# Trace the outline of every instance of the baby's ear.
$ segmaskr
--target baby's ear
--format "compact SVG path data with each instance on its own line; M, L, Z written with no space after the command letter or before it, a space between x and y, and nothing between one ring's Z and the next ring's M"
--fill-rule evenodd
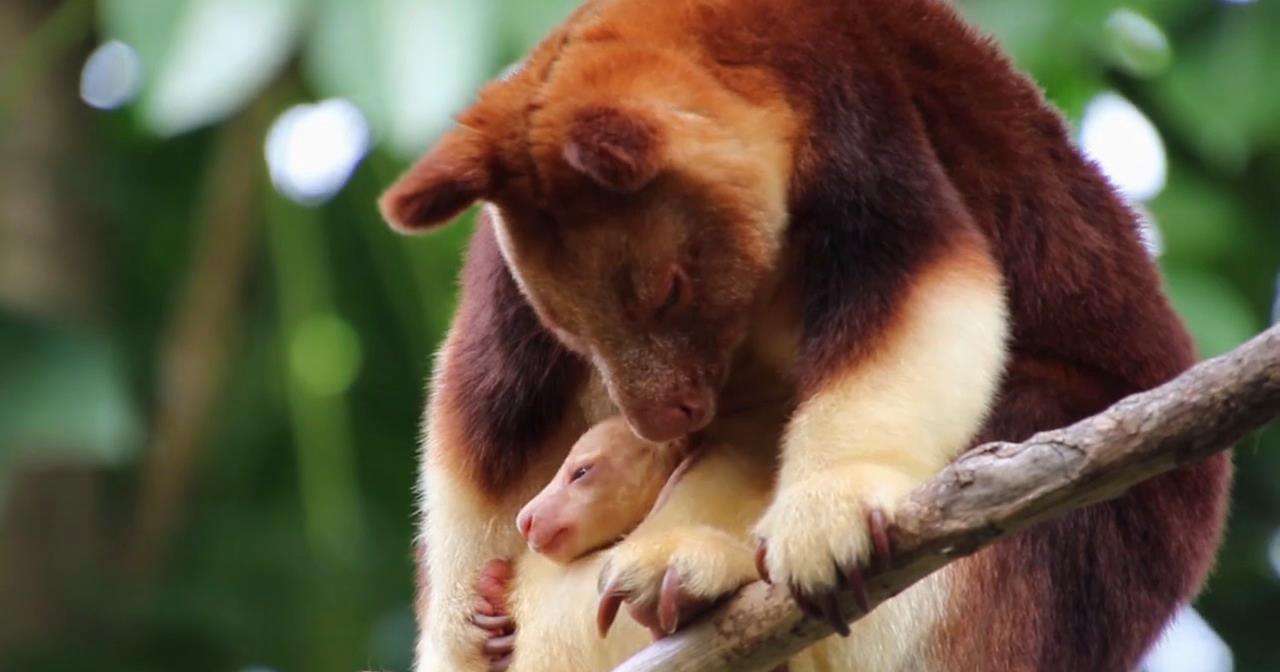
M490 192L493 182L491 145L479 132L465 127L457 127L444 136L438 144L393 184L380 199L380 211L393 229L403 233L418 233L430 230L448 221Z
M569 165L605 188L620 193L634 193L649 184L662 168L662 154L663 134L658 124L640 112L603 106L594 106L581 109L570 122L562 154Z

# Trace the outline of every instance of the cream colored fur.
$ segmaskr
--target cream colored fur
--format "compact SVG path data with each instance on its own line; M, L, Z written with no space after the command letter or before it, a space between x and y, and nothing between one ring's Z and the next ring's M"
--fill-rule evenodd
M598 419L593 413L598 409L608 415L605 404L585 398L551 442L556 446L530 472L524 483L496 503L479 496L446 459L442 444L450 434L447 413L436 404L437 394L434 389L428 411L419 485L421 496L420 538L426 543L430 598L425 613L418 613L421 630L417 646L415 670L422 672L464 671L486 669L480 653L485 634L470 622L476 597L475 582L485 562L500 558L517 558L526 552L526 546L514 523L517 512L551 477L583 429ZM452 333L437 360L437 381L445 378L442 368L449 358L445 355L453 342ZM587 396L600 386L589 384Z
M483 669L480 652L484 634L470 622L476 596L475 581L482 567L491 559L517 556L524 551L524 542L512 521L525 498L515 497L496 505L476 498L473 492L452 474L452 470L431 458L436 452L429 437L421 486L423 492L421 536L427 543L430 599L426 613L418 615L423 627L418 644L416 669L422 671L466 670ZM536 490L531 484L527 497L532 497Z
M1007 323L1002 285L994 265L959 256L933 267L915 286L896 327L872 356L837 378L798 409L785 434L777 497L754 531L768 542L768 568L774 581L815 591L830 589L836 579L832 558L868 560L871 546L866 520L869 506L881 507L891 518L897 500L941 470L970 442L986 415L1003 371ZM949 572L943 572L898 597L855 625L847 644L832 649L839 670L872 670L920 669L926 662L911 659L924 649L921 637L942 615Z
M605 556L599 553L585 557L568 566L559 565L535 553L524 553L519 560L511 602L512 612L519 624L515 655L509 672L546 672L562 670L601 672L611 670L652 639L648 631L624 615L620 616L606 639L599 639L596 630L597 581Z

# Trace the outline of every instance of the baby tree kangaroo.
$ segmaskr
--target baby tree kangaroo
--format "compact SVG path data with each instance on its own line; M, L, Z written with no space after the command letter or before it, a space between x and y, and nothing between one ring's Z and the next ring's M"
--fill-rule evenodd
M551 482L521 510L516 525L532 550L563 564L608 545L633 529L648 515L682 459L693 458L688 439L659 443L650 442L635 436L621 416L615 416L595 425L578 440Z
M576 442L552 480L521 509L515 524L531 550L559 564L567 564L614 543L635 528L660 503L661 495L697 457L688 439L657 443L636 437L621 416L613 416L593 426ZM502 611L506 605L525 603L517 597L507 595L509 567L493 566L487 576L490 595L478 608L473 620L491 634L482 647L493 671L508 669L516 643L515 626L521 621ZM612 613L617 611L622 596L613 598ZM601 636L606 634L612 618L609 623L600 622Z
M730 445L706 446L689 437L667 442L651 442L636 436L621 416L613 416L593 426L576 442L551 481L519 511L515 524L533 552L564 566L608 547L625 536L661 506L679 481L706 453L732 452ZM521 617L484 609L474 616L475 622L492 633L482 648L494 672L508 669L518 642L514 631ZM681 610L688 611L687 596L672 575L673 580L664 580L658 600L657 623L636 612L637 620L648 623L651 634L657 639L675 630ZM616 591L605 595L596 617L600 636L606 638L626 595ZM502 604L524 604L528 601L505 594L493 601Z

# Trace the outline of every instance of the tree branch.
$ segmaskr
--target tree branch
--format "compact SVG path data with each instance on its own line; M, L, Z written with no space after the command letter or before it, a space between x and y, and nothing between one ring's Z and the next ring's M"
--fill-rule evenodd
M950 562L1038 522L1061 515L1079 507L1113 498L1146 479L1224 450L1280 414L1280 329L1278 325L1232 352L1200 364L1161 387L1126 398L1100 414L1063 429L1042 433L1021 444L993 443L973 449L907 498L898 511L891 535L894 557L890 566L866 571L866 587L873 608ZM768 670L833 632L829 625L802 616L785 591L756 581L707 616L676 635L656 642L617 668L615 672L695 672ZM858 617L852 596L842 597L842 613L852 621Z

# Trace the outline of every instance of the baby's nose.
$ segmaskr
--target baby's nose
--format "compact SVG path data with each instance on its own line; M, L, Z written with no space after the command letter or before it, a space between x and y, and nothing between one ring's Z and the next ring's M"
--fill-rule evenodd
M516 525L521 535L528 540L534 521L534 515L531 510L526 508L519 513L516 520Z

